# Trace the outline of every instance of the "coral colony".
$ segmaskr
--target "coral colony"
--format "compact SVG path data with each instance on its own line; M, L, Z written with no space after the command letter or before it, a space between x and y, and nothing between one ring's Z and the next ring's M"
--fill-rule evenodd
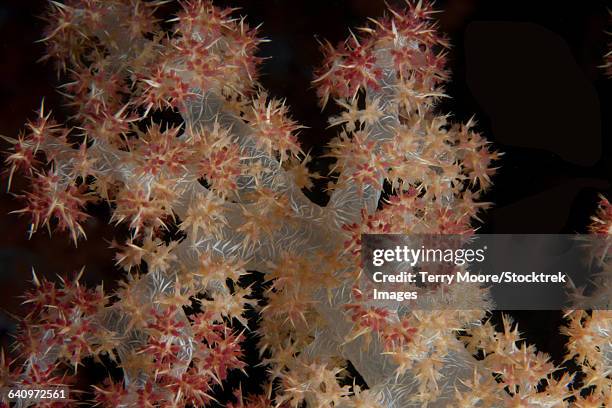
M107 203L112 211L111 223L126 225L132 233L127 241L115 244L117 265L125 270L125 278L113 293L79 284L80 273L53 282L34 275L15 345L15 360L4 356L0 378L3 386L41 388L68 384L71 400L19 402L39 406L75 405L75 400L102 407L182 407L186 406L267 407L599 407L612 404L612 315L603 311L567 313L567 358L579 367L579 377L552 364L548 357L523 342L515 324L505 317L501 333L487 319L488 296L479 286L464 294L472 310L421 311L397 307L401 303L373 301L359 284L361 233L473 234L478 212L488 206L477 199L490 185L498 155L474 128L474 122L455 124L434 109L444 94L446 41L436 30L433 8L424 2L408 2L351 34L343 44L323 44L324 63L313 80L322 104L337 103L343 112L328 121L339 130L327 153L336 160L328 206L314 205L303 193L319 175L310 173L296 134L301 126L293 120L283 102L270 98L258 83L257 31L231 9L216 8L210 1L180 1L177 14L161 20L158 8L167 1L115 0L70 0L51 3L46 18L46 56L69 81L59 87L73 112L68 128L56 122L45 104L12 143L6 157L7 181L23 176L30 181L28 191L16 192L24 204L18 213L31 217L31 234L43 228L66 232L75 243L86 236L82 226L89 203ZM233 370L248 372L243 349L246 334L254 330L266 376L244 380L261 384L259 395L244 395L238 384L231 402L218 403L215 398ZM85 359L116 364L123 373L79 392L74 382ZM612 206L603 200L592 232L611 234ZM262 299L254 295L251 286L242 283L249 270L261 272L267 281ZM158 118L161 111L179 112L183 124L171 125ZM251 308L260 319L254 325L244 315ZM171 239L167 230L175 225L184 235ZM390 192L381 199L384 184Z

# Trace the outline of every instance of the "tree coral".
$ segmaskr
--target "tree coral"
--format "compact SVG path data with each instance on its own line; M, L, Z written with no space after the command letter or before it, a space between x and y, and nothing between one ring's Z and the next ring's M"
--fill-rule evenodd
M18 212L31 217L31 234L41 226L68 232L75 243L85 236L84 222L88 202L106 202L112 210L111 222L128 226L132 236L122 244L114 242L117 263L127 274L115 292L85 288L77 277L64 277L59 284L34 276L34 288L24 297L29 312L23 318L17 344L18 362L2 361L2 385L70 384L85 358L111 359L123 370L122 382L111 379L90 389L96 405L111 407L173 407L214 405L217 386L225 384L232 370L245 370L244 334L255 328L263 364L268 368L261 395L246 396L237 388L235 407L325 407L494 406L539 407L581 406L610 397L609 358L601 348L610 338L604 315L573 314L569 332L573 338L567 355L585 366L585 387L598 390L582 398L568 376L558 377L547 357L521 341L517 327L507 318L501 333L484 319L489 304L485 290L469 292L471 310L418 311L372 302L362 286L359 254L362 233L393 233L474 234L473 221L488 204L477 200L490 185L499 155L478 131L474 120L458 125L437 110L437 102L444 97L446 40L437 32L433 9L429 3L408 1L337 46L322 44L325 60L313 81L323 106L334 101L343 111L328 122L339 130L326 153L336 161L328 206L316 206L303 193L320 174L309 174L297 134L300 128L285 103L268 96L257 81L257 47L263 40L234 10L217 8L208 0L181 1L175 18L161 22L157 9L167 1L115 0L72 0L50 5L45 36L46 56L69 81L60 87L73 111L72 128L56 124L45 105L15 140L6 158L9 178L27 177L32 187L18 196L26 203ZM265 299L258 299L244 282L249 270L265 273ZM158 119L163 111L181 115L182 123L174 126ZM349 362L366 384L347 381ZM246 311L255 309L260 320L251 328ZM184 235L174 239L166 232L175 225Z

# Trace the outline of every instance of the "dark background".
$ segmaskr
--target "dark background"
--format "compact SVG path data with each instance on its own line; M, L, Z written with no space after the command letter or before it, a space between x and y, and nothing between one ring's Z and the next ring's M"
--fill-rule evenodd
M519 1L451 0L436 2L441 31L447 35L453 47L449 52L449 68L453 77L445 89L451 98L439 106L440 113L452 112L454 121L465 122L474 114L480 130L504 154L493 187L483 199L496 205L483 216L482 233L583 233L596 207L599 192L610 196L612 169L611 141L612 79L606 79L600 66L611 37L604 32L612 30L604 1ZM214 4L238 7L252 25L263 23L260 34L272 41L261 46L261 56L269 57L261 68L261 81L272 95L286 99L294 118L307 127L300 136L304 148L317 156L336 131L327 129L326 118L336 110L330 105L322 114L310 83L321 59L316 36L336 43L346 38L349 28L366 25L367 17L380 17L385 9L384 2L375 0L320 1L308 0L244 0L218 2ZM114 228L108 225L109 214L102 208L93 209L98 214L85 225L88 239L75 248L66 236L40 233L27 240L27 220L6 213L20 207L10 195L2 193L0 197L0 307L7 313L0 313L0 334L5 347L14 324L8 313L19 313L19 297L28 286L32 266L41 274L51 276L76 270L86 265L86 280L94 285L104 279L107 288L122 274L114 268L108 242L114 237ZM14 137L39 106L42 96L60 120L67 114L54 87L58 82L51 65L35 62L44 52L44 46L35 42L41 35L43 24L38 18L47 2L3 0L0 6L0 134ZM562 315L557 312L514 312L525 337L560 363L563 352L563 338L557 333ZM314 201L324 205L327 198L319 189L310 195ZM323 172L329 163L319 158L312 165ZM14 191L18 191L21 182L17 180Z

